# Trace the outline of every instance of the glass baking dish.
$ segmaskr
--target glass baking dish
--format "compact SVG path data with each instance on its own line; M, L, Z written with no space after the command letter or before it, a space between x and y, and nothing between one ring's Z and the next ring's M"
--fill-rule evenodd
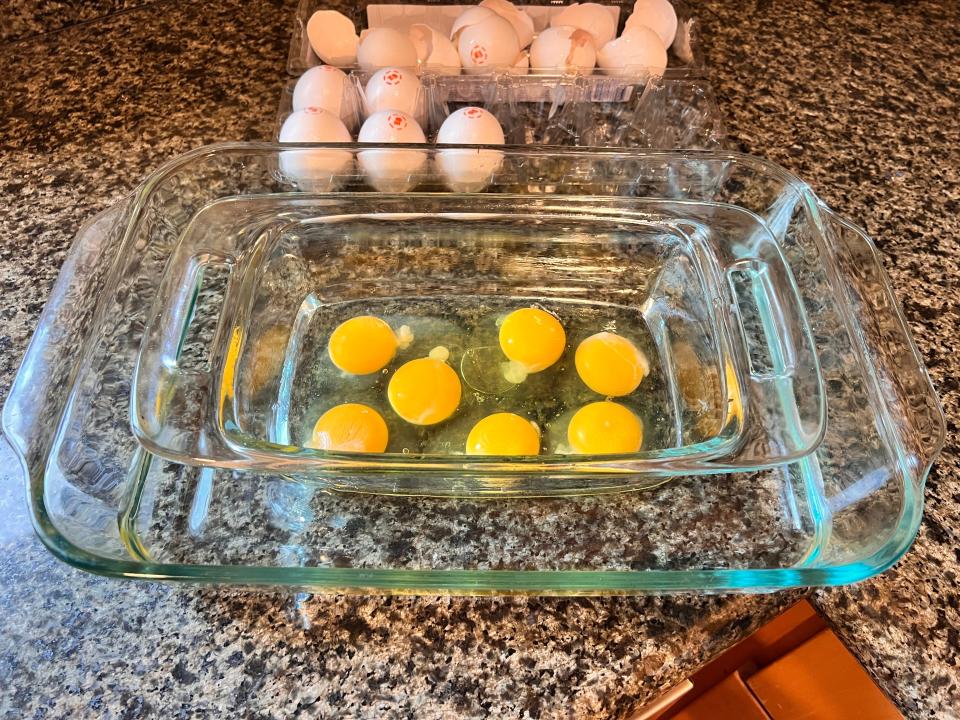
M825 395L826 428L813 453L769 467L707 476L691 473L642 492L609 492L631 486L619 475L586 496L432 497L347 492L277 472L208 467L163 459L146 451L131 431L129 409L134 369L166 270L191 221L206 208L225 200L301 194L278 170L278 154L291 148L265 144L230 144L200 149L172 162L150 177L130 201L96 218L82 229L64 267L4 408L3 430L21 459L36 530L52 552L75 566L113 576L369 592L586 594L679 591L767 591L783 587L853 582L886 569L909 547L920 523L924 480L942 445L945 425L937 400L869 238L826 208L805 184L771 163L732 153L504 149L524 158L517 171L493 180L481 197L516 194L549 203L577 193L642 206L646 200L737 208L754 216L762 234L732 232L731 245L745 249L772 238L795 281L816 353ZM212 323L191 324L179 358L194 353L201 368L221 316L211 313ZM212 278L210 288L194 288L199 303L216 296L229 277ZM376 196L353 176L344 187L358 194ZM441 189L425 177L418 194Z
M308 198L277 195L218 201L204 207L188 225L167 266L136 365L131 415L135 434L151 452L178 462L279 471L368 492L439 494L557 494L658 484L667 475L775 465L812 452L823 433L824 401L816 354L794 281L775 241L750 214L735 207L654 200L554 196L550 201L494 191L473 195L339 193ZM632 394L617 399L641 417L645 436L640 452L619 457L571 455L562 449L571 412L597 398L578 378L571 357L579 341L601 329L613 327L644 344L651 373ZM398 419L386 402L385 382L398 366L439 346L450 349L450 362L468 388L452 420L420 429ZM557 315L569 332L569 348L554 367L514 385L503 378L495 321L511 310L533 303ZM414 340L380 375L345 378L330 361L326 344L334 327L355 315L373 315L412 329ZM309 448L313 424L326 409L344 402L360 402L381 412L390 427L386 454L338 453ZM545 454L526 458L465 457L464 441L471 426L493 410L519 412L537 422L544 436ZM209 369L198 367L194 353L181 357L195 322L215 326L206 353ZM497 179L508 179L527 154L507 154ZM218 273L227 273L220 292L209 287ZM617 486L610 475L628 476Z

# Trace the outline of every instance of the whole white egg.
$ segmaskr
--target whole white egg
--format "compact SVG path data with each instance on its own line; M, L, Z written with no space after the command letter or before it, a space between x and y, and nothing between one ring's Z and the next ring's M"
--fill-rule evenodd
M572 4L551 17L550 27L570 26L585 30L593 36L595 47L599 48L612 40L616 37L616 22L608 7L595 3Z
M460 59L456 48L449 38L427 24L412 24L409 30L409 36L416 50L421 69L440 75L455 75L460 73Z
M371 115L384 110L397 110L416 118L418 122L422 120L424 103L422 83L413 71L396 68L384 68L374 73L367 82L364 93L367 114Z
M492 12L492 17L465 26L458 31L457 46L462 66L469 73L481 73L513 65L521 51L519 41L513 27L508 21Z
M635 26L624 31L621 37L606 44L597 53L597 63L608 75L619 76L633 76L645 80L652 76L662 75L667 63L667 54L660 38L652 29L644 26Z
M592 35L585 30L569 26L557 26L545 30L538 35L530 48L530 66L534 71L553 70L570 71L575 70L590 71L596 66L596 50Z
M508 0L482 0L478 6L489 9L510 22L516 32L521 49L528 47L534 39L535 29L533 20L526 12L518 8Z
M293 110L297 111L312 107L324 109L336 116L349 128L355 126L357 119L357 106L355 92L345 73L331 65L321 65L310 68L300 76L294 88L292 102Z
M413 43L407 35L397 30L387 27L378 27L365 32L359 44L357 52L357 62L364 71L372 71L387 67L416 68L417 64L417 53Z
M314 52L324 63L340 66L352 65L356 63L359 40L353 22L340 12L328 10L318 10L312 14L307 23L306 31L309 43Z
M484 189L503 163L503 153L494 149L439 149L437 156L437 164L449 188L455 192L476 192ZM461 144L470 145L503 145L505 135L497 118L489 112L479 107L465 107L449 115L438 130L437 145Z
M405 192L417 184L427 162L427 152L410 149L378 149L359 151L358 156L359 163L371 185L381 192ZM400 111L384 110L370 116L363 124L359 133L358 141L362 143L425 143L426 139L422 129L413 117Z
M626 20L625 29L637 26L645 26L655 31L660 38L665 48L669 48L674 42L678 26L678 20L676 12L670 0L636 0L632 14Z
M351 169L353 157L351 151L327 149L284 150L280 153L279 162L281 171L297 181L301 188L313 192L326 192L336 187ZM341 120L331 113L320 108L308 108L291 113L284 122L279 133L279 143L302 143L306 142L347 143L352 141L351 135Z

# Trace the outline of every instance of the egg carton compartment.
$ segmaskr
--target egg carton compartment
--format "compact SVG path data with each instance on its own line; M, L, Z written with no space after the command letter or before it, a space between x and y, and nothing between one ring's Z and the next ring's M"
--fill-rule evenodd
M427 142L435 142L441 125L451 113L466 107L480 107L490 112L500 123L507 144L538 144L568 146L630 147L653 149L716 149L724 146L724 128L712 89L703 79L694 78L611 77L596 75L517 76L503 73L485 76L455 76L427 73L419 77L421 88L413 99L403 104L421 123ZM372 110L364 91L373 73L351 69L341 95L334 104L353 138ZM290 81L283 90L273 137L279 138L282 126L293 110L296 82Z
M454 22L461 13L474 6L436 3L367 4L360 2L347 10L359 34L366 29L388 27L407 32L412 25L419 24L427 25L449 37ZM691 7L681 0L670 0L678 19L676 36L667 51L667 67L663 75L670 78L682 77L699 72L703 64L698 24ZM296 78L310 68L323 63L312 48L307 36L307 23L314 12L332 8L321 0L300 0L296 12L287 66L287 73ZM549 0L544 0L531 4L517 4L517 8L526 12L533 21L534 32L538 33L549 27L551 17L563 11L565 7ZM635 3L631 0L611 0L600 4L607 8L614 20L617 37L621 34Z

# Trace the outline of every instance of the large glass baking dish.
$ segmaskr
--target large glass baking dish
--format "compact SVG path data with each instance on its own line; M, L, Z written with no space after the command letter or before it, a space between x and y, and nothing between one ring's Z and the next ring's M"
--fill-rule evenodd
M435 497L357 494L267 471L220 469L164 460L146 451L132 434L128 410L133 370L164 272L190 221L217 201L292 193L297 186L277 173L278 145L238 144L206 147L172 162L153 175L129 202L100 216L80 231L4 408L4 431L21 458L36 529L53 553L78 567L115 576L363 591L476 593L491 592L564 593L765 590L792 586L851 582L884 570L909 547L921 519L923 482L943 442L944 424L939 405L871 243L860 230L832 214L801 181L770 163L736 154L505 149L511 171L493 180L483 196L526 195L544 201L567 193L642 203L647 200L738 208L751 215L775 243L793 277L813 341L825 392L826 429L814 452L768 468L717 475L684 475L644 492L600 492L573 497ZM184 352L202 354L216 331L203 325L184 340ZM749 247L759 239L753 234L731 238L735 246ZM344 188L373 195L353 178L346 178ZM615 475L603 490L623 489L624 478ZM441 189L425 177L418 192Z

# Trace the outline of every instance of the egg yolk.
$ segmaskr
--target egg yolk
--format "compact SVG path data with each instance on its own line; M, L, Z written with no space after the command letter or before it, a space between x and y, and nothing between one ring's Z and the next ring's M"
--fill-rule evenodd
M466 451L467 455L538 455L540 447L540 432L534 423L516 414L503 412L489 415L474 425L467 438Z
M639 451L643 437L643 427L638 417L625 406L610 401L599 401L585 406L575 413L568 426L568 441L574 452L581 454L608 454L631 453Z
M311 441L306 445L315 449L367 453L380 453L385 451L388 441L388 428L383 418L377 411L363 404L349 403L336 406L325 412L316 422Z
M575 354L575 363L578 374L585 384L592 390L603 396L614 397L626 395L634 391L649 372L649 362L645 355L628 339L610 332L602 332L591 336L580 343Z
M510 360L520 364L530 373L540 372L554 364L561 356L565 348L566 338L565 332L558 319L549 313L536 308L523 308L512 312L504 319L499 331L499 341L502 351Z
M410 361L401 366L393 375L388 385L388 399L395 412L404 420L414 425L430 425L438 423L450 417L458 407L461 396L461 383L455 371L443 361L432 357L428 357Z
M328 348L330 357L334 365L345 372L356 375L364 375L376 372L383 368L394 358L398 345L398 340L390 326L380 318L369 316L358 316L350 319L340 324L331 335Z

